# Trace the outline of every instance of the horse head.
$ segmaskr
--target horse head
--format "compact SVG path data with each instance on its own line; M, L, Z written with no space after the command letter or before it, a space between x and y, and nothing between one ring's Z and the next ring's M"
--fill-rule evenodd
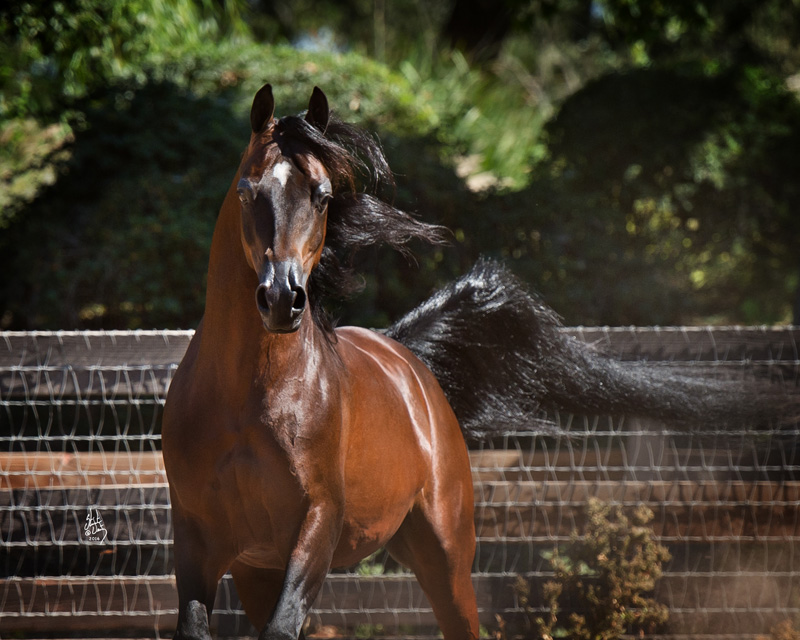
M323 162L296 136L288 135L274 117L274 100L271 87L268 83L255 96L251 110L251 140L242 163L236 191L241 204L241 238L247 262L257 275L258 283L255 292L255 303L266 330L276 333L288 333L298 329L307 306L309 277L320 259L325 241L328 204L333 194L331 178ZM324 134L329 118L328 102L323 92L315 87L310 100L308 111L299 126L309 128L308 139Z

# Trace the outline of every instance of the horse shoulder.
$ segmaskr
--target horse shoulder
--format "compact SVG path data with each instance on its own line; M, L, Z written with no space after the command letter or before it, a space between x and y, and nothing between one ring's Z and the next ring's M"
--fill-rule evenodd
M451 430L457 423L445 396L433 374L416 356L403 345L388 337L375 331L354 327L345 327L337 330L339 352L351 379L351 402L358 404L359 397L366 397L362 404L368 405L370 414L374 415L382 403L386 412L391 413L395 423L402 422L399 417L406 414L417 430L424 430L426 440L433 436L430 430Z
M337 338L339 339L340 351L346 362L348 353L358 352L363 360L364 356L377 362L380 361L385 367L394 366L403 369L410 367L416 373L421 372L425 385L435 381L433 375L423 363L409 350L405 346L393 339L377 331L358 327L346 326L336 330Z
M202 353L202 321L186 350L185 354L169 385L162 421L162 448L165 466L174 493L179 490L191 493L208 469L214 469L218 459L230 449L236 434L230 427L228 416L232 414L224 396L216 387L212 371Z

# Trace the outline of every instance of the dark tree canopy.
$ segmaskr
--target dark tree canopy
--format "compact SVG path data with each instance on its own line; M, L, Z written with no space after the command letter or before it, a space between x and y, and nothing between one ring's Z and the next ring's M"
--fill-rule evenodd
M365 289L355 303L330 309L345 321L378 327L401 315L436 287L467 271L480 255L501 258L571 324L762 323L800 321L800 189L795 170L800 139L800 6L787 0L701 0L561 0L313 1L88 0L78 3L7 3L0 11L0 270L9 276L0 281L0 328L183 327L195 325L202 309L208 247L216 213L248 135L247 111L254 91L266 81L273 83L288 114L298 112L313 85L323 87L340 118L375 132L398 179L393 204L452 230L451 247L414 247L415 260L370 250L357 259Z

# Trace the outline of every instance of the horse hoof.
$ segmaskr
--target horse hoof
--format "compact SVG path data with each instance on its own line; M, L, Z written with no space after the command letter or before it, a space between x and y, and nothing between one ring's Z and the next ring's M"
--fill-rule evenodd
M173 640L211 640L207 611L206 606L198 601L192 600L187 606L180 616L178 627Z

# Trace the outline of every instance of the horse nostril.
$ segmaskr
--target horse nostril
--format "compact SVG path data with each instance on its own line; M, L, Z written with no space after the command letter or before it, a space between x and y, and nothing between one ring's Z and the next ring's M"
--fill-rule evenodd
M303 311L305 307L307 299L306 293L303 287L299 286L292 289L294 294L292 304L292 312L296 315Z
M293 331L297 329L301 318L308 304L308 295L303 284L302 273L292 260L267 263L260 285L258 284L255 291L256 305L263 321L269 326L271 331L279 332Z
M256 300L259 311L266 313L268 312L270 307L267 296L268 289L266 285L262 284L257 287L256 294Z

